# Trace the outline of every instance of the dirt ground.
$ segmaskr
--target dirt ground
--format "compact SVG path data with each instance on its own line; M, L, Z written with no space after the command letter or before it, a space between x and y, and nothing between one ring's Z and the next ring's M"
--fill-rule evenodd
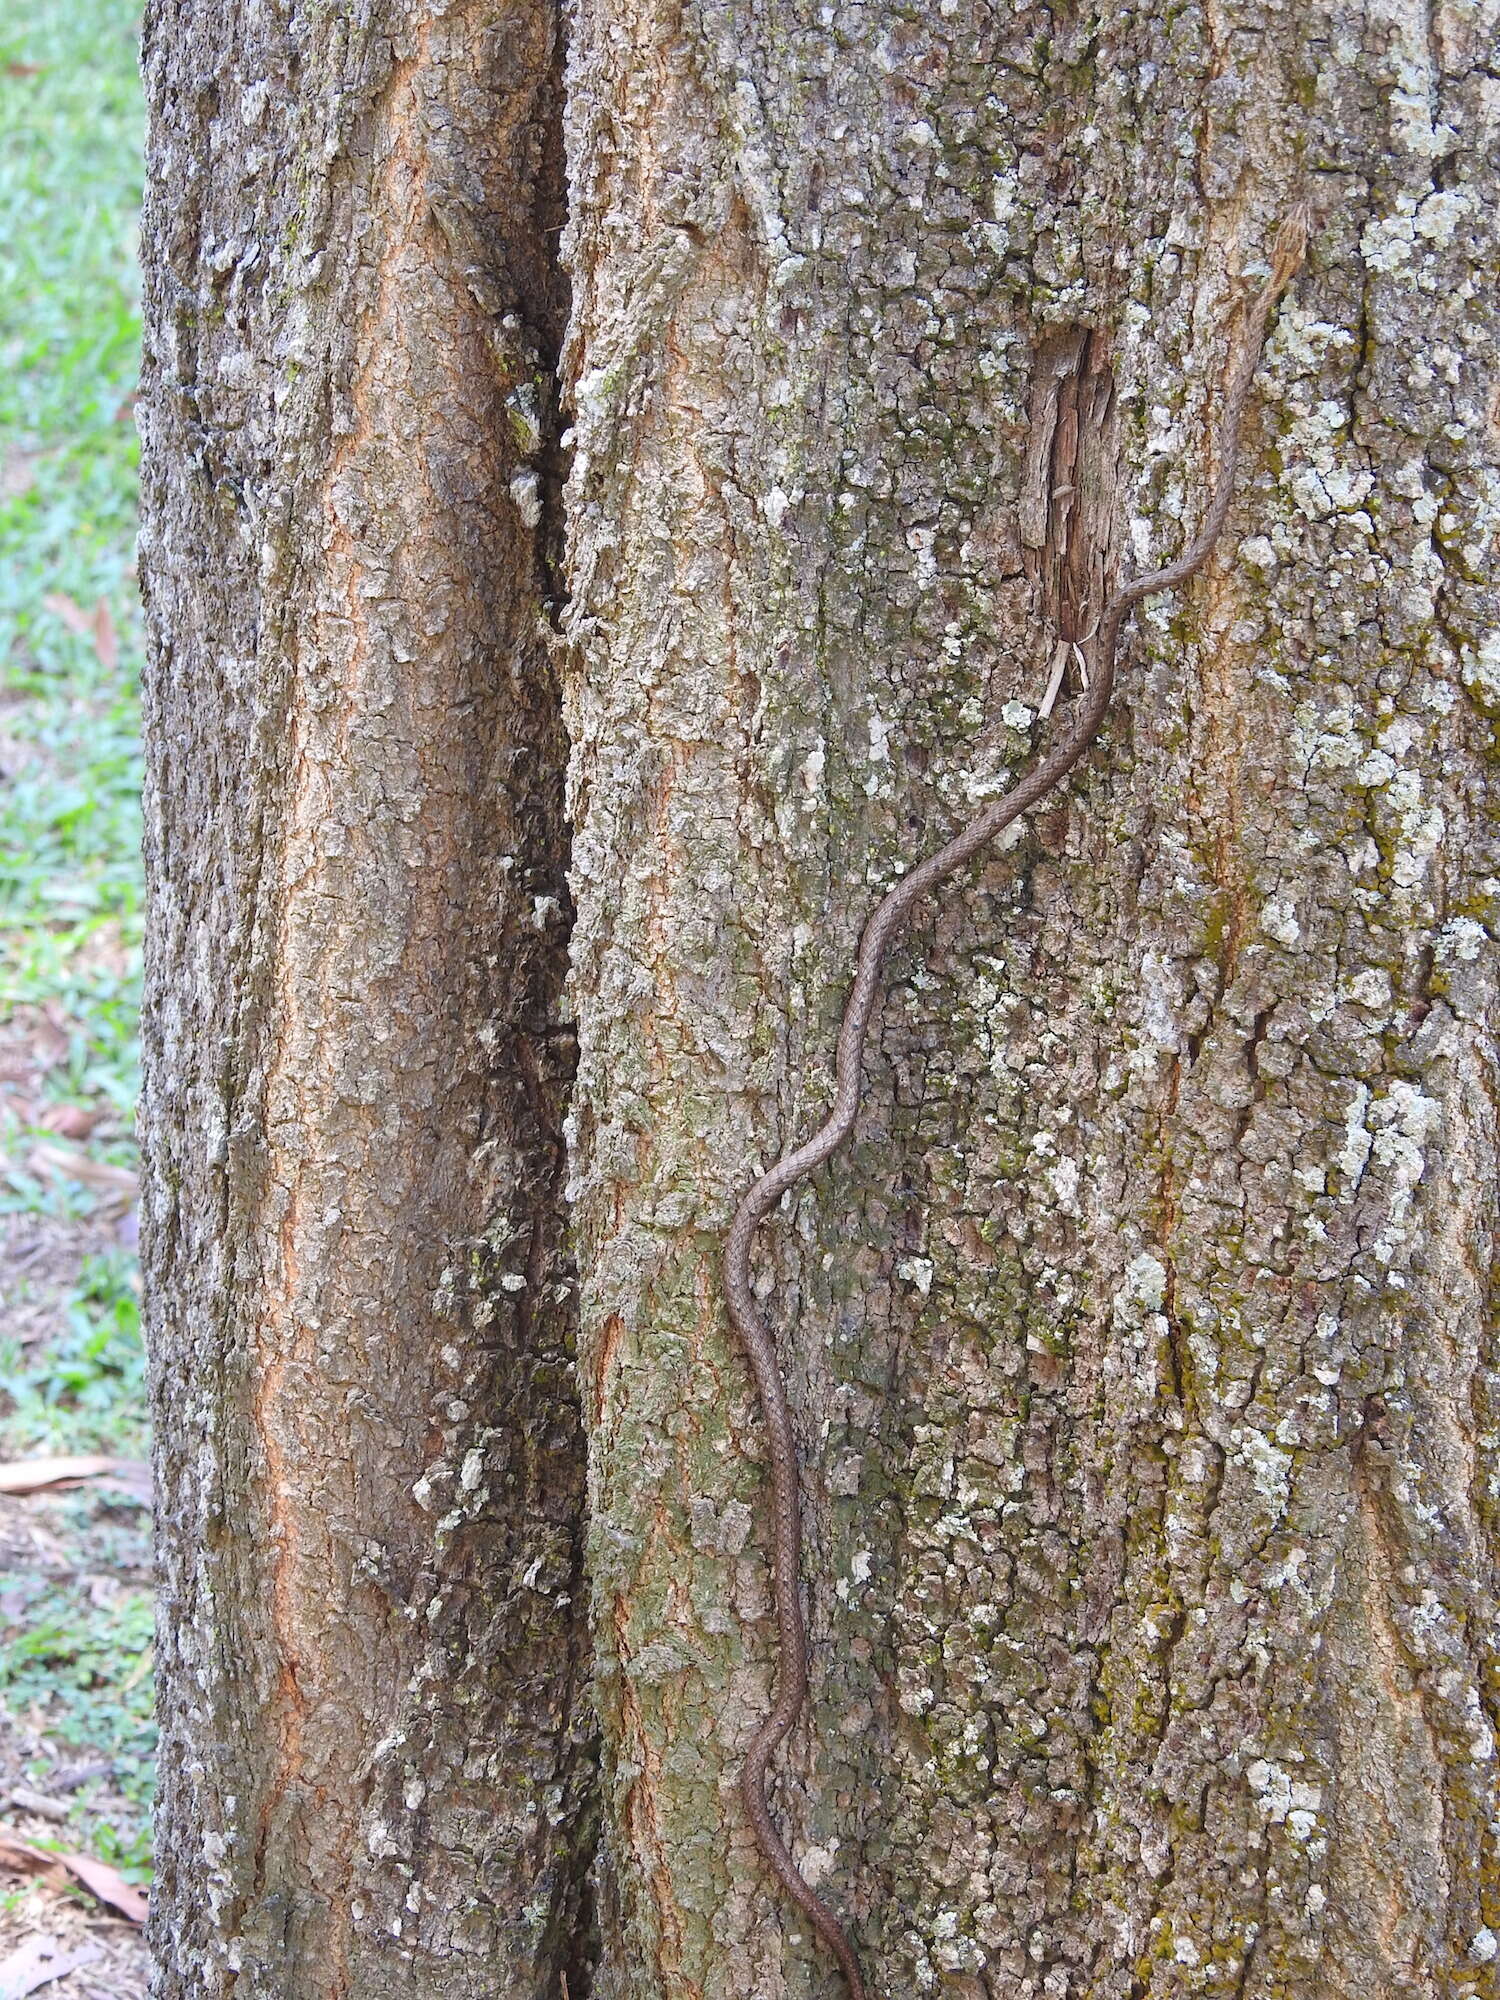
M139 1926L118 1916L79 1883L61 1862L42 1859L47 1851L88 1846L89 1827L132 1820L138 1805L118 1789L117 1768L108 1742L90 1743L88 1726L55 1731L50 1703L0 1703L0 1964L0 2000L40 1990L61 2000L145 2000L149 1964ZM39 1599L65 1597L99 1611L117 1604L125 1593L146 1591L150 1582L149 1502L129 1463L118 1480L96 1480L68 1492L0 1497L0 1644L8 1646L34 1628L27 1621ZM48 1969L43 1946L77 1959L76 1969L36 1985L33 1976ZM111 1723L103 1703L96 1734L107 1737Z
M57 1440L72 1456L114 1461L94 1476L28 1493L0 1493L0 2000L36 1992L61 2000L145 2000L149 1966L140 1928L99 1900L56 1855L75 1853L92 1862L142 1822L141 1773L150 1749L142 1714L149 1682L149 1651L130 1656L129 1642L140 1637L151 1579L149 1481L139 1458L71 1448L111 1440L89 1435ZM33 1197L0 1214L0 1336L16 1366L4 1386L11 1391L28 1372L48 1381L44 1358L68 1347L70 1318L86 1262L133 1249L133 1178L127 1170L90 1159L79 1150L100 1124L86 1112L48 1122L42 1086L60 1038L44 1019L21 1012L0 1027L0 1167L19 1168ZM43 1454L15 1423L0 1421L0 1481ZM117 1412L104 1408L93 1429L107 1433ZM72 1199L48 1201L64 1185Z

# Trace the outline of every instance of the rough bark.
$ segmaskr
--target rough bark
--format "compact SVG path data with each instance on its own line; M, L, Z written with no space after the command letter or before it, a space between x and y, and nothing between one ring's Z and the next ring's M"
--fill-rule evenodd
M606 1827L601 1994L625 1997L834 1995L838 1977L767 1886L733 1787L739 1756L768 1698L771 1654L758 1424L718 1295L717 1237L751 1173L820 1117L849 962L864 913L902 865L949 835L1046 737L1035 713L1055 643L1108 568L1165 560L1196 519L1235 317L1293 200L1315 206L1314 248L1265 358L1231 530L1209 572L1137 621L1106 739L1062 797L917 923L896 958L855 1143L785 1215L762 1264L805 1439L814 1713L785 1756L780 1810L808 1875L850 1922L881 1994L1486 1996L1497 1987L1494 1220L1494 848L1485 808L1500 698L1500 601L1496 592L1495 13L1471 4L1133 9L578 0L570 40L569 631L578 1074L572 1161ZM1086 461L1088 508L1058 488Z
M551 0L227 8L154 0L145 30L151 116L142 570L150 614L148 856L153 902L146 1032L146 1246L160 1489L162 1750L155 1940L165 1997L550 1996L586 1953L591 1781L578 1575L580 1481L570 1274L560 1227L561 1120L573 1053L558 1005L566 948L561 726L545 622L556 519L551 374L566 303L555 251L561 217L560 58Z

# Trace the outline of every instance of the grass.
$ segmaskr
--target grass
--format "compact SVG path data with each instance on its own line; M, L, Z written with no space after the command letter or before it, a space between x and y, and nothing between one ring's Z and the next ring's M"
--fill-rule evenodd
M0 403L0 658L4 692L0 726L17 741L0 806L0 1001L60 999L89 1045L91 1062L117 1105L133 1101L134 1019L140 932L138 723L133 672L138 624L133 568L137 443L129 408L138 366L139 321L134 239L139 196L141 108L135 66L136 12L118 0L12 0L0 38Z
M11 1406L3 1426L6 1434L26 1439L29 1451L135 1455L144 1449L144 1356L140 1333L136 1262L132 1254L119 1250L87 1254L64 1307L65 1325L56 1336L32 1352L0 1336L0 1372Z
M126 1589L115 1599L81 1606L75 1590L41 1587L30 1597L15 1635L0 1648L0 1677L9 1701L26 1713L47 1744L46 1754L27 1760L26 1777L44 1790L58 1762L98 1772L80 1786L73 1826L60 1844L84 1837L91 1852L119 1867L131 1880L149 1880L149 1819L155 1734L151 1684L152 1607L149 1591ZM107 1766L110 1810L96 1811L102 1768Z
M0 1261L25 1232L58 1282L20 1334L0 1322L0 1459L63 1451L139 1455L145 1433L136 1267L120 1226L120 1170L133 1167L142 902L139 859L138 612L133 563L138 448L131 410L140 347L135 228L140 193L142 110L136 64L139 12L132 0L8 0L0 24L0 1052L13 1085L0 1131ZM102 1770L74 1788L71 1820L53 1834L143 1876L152 1764L150 1617L139 1516L86 1490L46 1502L44 1539L64 1557L0 1575L0 1730L36 1790L66 1765ZM115 1170L112 1195L101 1195L98 1168Z

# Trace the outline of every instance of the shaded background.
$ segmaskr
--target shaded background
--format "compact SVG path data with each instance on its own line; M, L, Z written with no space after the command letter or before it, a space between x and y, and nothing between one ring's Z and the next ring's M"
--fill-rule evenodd
M145 1436L134 1222L134 1113L141 916L136 685L139 642L134 556L137 445L132 410L139 341L135 239L142 133L136 6L116 0L8 0L0 30L0 1386L0 1993L130 1997L146 1991L139 1930L80 1884L80 1873L129 1907L129 1886L147 1883L152 1750L148 1509L141 1469ZM60 1978L46 1975L82 1952L87 1961Z

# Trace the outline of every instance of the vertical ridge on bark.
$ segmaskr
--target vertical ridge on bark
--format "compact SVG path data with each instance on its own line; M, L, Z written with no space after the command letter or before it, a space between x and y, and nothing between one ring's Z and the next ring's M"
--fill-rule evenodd
M1497 684L1493 98L1485 10L889 8L576 0L570 61L571 727L579 1067L572 1142L606 1823L605 1990L613 2000L835 1994L837 1978L763 1878L733 1788L772 1663L759 1435L714 1278L720 1231L753 1172L819 1120L855 937L878 893L1032 756L1049 653L1044 520L1023 533L1037 368L1085 327L1111 342L1124 566L1166 560L1198 519L1234 320L1292 200L1311 192L1322 219L1310 264L1266 354L1234 520L1210 572L1140 620L1101 750L1060 801L916 926L898 957L854 1147L795 1201L767 1255L806 1466L814 1716L788 1747L778 1813L805 1872L854 1931L878 1991L985 2000L1074 1996L1496 1994L1494 1339L1494 859L1486 813Z
M572 1277L561 1220L561 1133L573 1054L559 999L570 913L561 784L565 745L549 653L556 435L552 371L562 330L559 25L549 0L378 8L357 18L306 7L206 11L159 0L147 19L145 67L152 113L142 563L150 619L148 851L153 907L145 1033L146 1246L161 1512L163 1741L155 1929L162 1996L538 1996L585 1983L592 1784L583 1623Z

